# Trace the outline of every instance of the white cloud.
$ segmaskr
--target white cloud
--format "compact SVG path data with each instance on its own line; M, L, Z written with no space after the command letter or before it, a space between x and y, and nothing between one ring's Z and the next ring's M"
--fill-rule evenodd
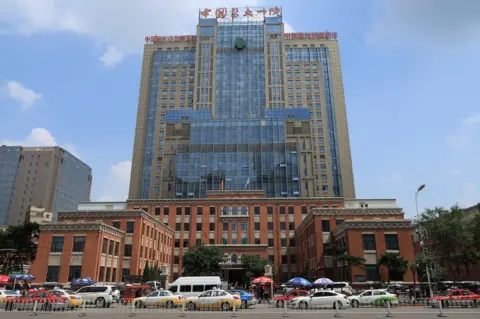
M1 91L5 91L6 95L10 98L19 103L22 110L27 110L33 106L38 100L42 98L42 94L36 92L31 89L26 88L23 84L17 81L8 81Z
M123 53L118 50L114 47L113 46L109 46L107 50L100 59L107 67L111 67L119 63L123 60Z
M110 167L107 177L103 184L100 198L97 200L104 201L125 201L128 197L128 191L130 179L131 167L131 161L123 161L115 164Z
M95 40L108 54L101 59L107 66L109 61L117 61L122 54L141 53L145 36L157 34L162 35L171 35L194 34L196 30L199 8L232 7L239 5L238 0L205 0L171 1L145 0L140 1L96 0L2 0L0 4L0 25L4 26L5 31L20 34L26 36L43 32L69 32L89 37ZM265 2L263 0L244 0L242 6L255 6ZM114 48L115 52L107 48Z
M471 136L465 132L457 132L459 133L454 133L448 136L447 135L446 141L448 146L453 149L459 150L463 150L468 148L472 146L473 140Z
M387 1L381 0L376 0L375 13L370 31L367 37L367 44L404 46L403 39L408 40L409 45L414 43L418 45L429 45L433 44L440 45L445 48L445 40L450 44L446 47L454 48L457 43L475 43L477 38L472 34L477 34L479 30L480 12L480 1L472 0L391 0Z
M27 147L32 147L39 146L37 147L54 146L58 146L56 139L51 133L50 131L44 128L34 128L26 138L22 140L7 140L9 139L0 140L0 145L22 146ZM75 156L79 158L76 146L70 143L59 145L71 153Z
M478 113L473 115L472 115L461 120L464 125L469 125L480 124L480 113Z

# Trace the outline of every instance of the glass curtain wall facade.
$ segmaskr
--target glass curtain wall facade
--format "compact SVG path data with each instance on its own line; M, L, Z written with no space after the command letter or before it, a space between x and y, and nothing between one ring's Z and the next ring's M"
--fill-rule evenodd
M234 10L201 10L196 36L176 37L159 42L146 44L145 47L129 199L146 199L204 197L210 190L264 190L267 197L355 197L346 114L337 41L321 37L315 38L285 34L281 15L272 17L267 9L261 19L233 18L222 19L208 12L235 14ZM253 13L246 8L245 15Z

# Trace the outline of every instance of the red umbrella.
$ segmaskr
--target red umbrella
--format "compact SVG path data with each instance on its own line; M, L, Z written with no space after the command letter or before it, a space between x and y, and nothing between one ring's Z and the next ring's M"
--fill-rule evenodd
M273 280L271 278L263 276L264 277L259 277L253 280L252 283L255 284L261 284L259 285L269 284L273 283Z
M9 276L4 275L0 275L0 283L8 283L9 281Z

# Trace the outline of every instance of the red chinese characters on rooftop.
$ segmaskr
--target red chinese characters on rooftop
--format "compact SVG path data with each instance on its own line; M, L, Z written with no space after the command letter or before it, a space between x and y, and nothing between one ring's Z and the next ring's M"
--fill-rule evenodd
M187 35L185 36L146 36L145 38L145 42L146 44L155 43L174 42L195 41L196 41L196 36L192 35Z
M282 8L277 6L274 7L266 8L263 7L259 8L250 8L252 7L240 8L236 7L230 8L225 8L227 7L213 9L207 8L200 10L200 19L214 18L218 20L223 20L248 19L262 19L266 17L282 17Z
M337 32L313 32L311 33L286 33L284 34L284 38L288 40L291 39L318 39L333 40L337 40L338 37Z

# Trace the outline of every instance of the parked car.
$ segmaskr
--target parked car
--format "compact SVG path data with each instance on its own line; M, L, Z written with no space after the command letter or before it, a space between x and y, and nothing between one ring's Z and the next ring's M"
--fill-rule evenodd
M12 290L0 290L0 306L1 306L9 299L15 298L20 296L19 295L16 291Z
M136 307L143 308L151 306L157 307L161 307L172 308L182 305L183 301L182 297L174 294L167 290L161 291L154 291L146 296L136 298L132 301Z
M83 301L81 295L77 294L74 292L70 290L59 289L55 289L50 291L51 294L60 297L67 297L69 300L70 307L71 309L76 308L81 305L82 305Z
M96 307L101 308L109 307L113 302L113 295L114 291L110 285L95 285L93 286L89 286L83 287L76 291L76 295L79 295L86 304L94 304Z
M456 306L462 306L469 307L467 306L478 307L480 304L480 295L474 293L468 290L464 289L451 289L446 291L444 295L433 296L429 298L429 304L433 307L431 308L437 307L441 301L443 307Z
M331 291L317 291L307 296L297 297L291 300L291 307L305 310L309 308L328 308L339 309L351 306L350 305L350 302L347 296L343 294L338 293Z
M5 311L13 311L14 309L23 310L33 310L35 306L35 302L37 302L37 309L41 311L63 310L67 310L69 307L69 299L66 297L62 297L54 295L47 291L36 291L25 294L25 296L8 299L5 303Z
M309 292L305 290L291 290L287 292L282 296L278 296L273 298L273 302L275 303L277 307L281 308L283 307L285 303L289 304L293 298L302 297L309 295Z
M390 293L383 289L375 289L373 290L367 290L362 293L358 295L350 296L349 298L352 307L360 307L360 305L374 305L378 306L382 305L386 305L387 301L390 305L400 303L397 295Z
M232 309L234 305L238 308L242 307L241 306L241 301L239 297L231 294L223 290L219 289L215 289L207 291L195 297L191 297L186 300L186 305L189 310L206 309L219 309L224 311L228 311Z
M242 303L242 305L241 307L246 309L247 308L250 306L253 306L257 304L257 300L254 295L242 290L235 289L227 291L230 293L230 294L239 296Z

